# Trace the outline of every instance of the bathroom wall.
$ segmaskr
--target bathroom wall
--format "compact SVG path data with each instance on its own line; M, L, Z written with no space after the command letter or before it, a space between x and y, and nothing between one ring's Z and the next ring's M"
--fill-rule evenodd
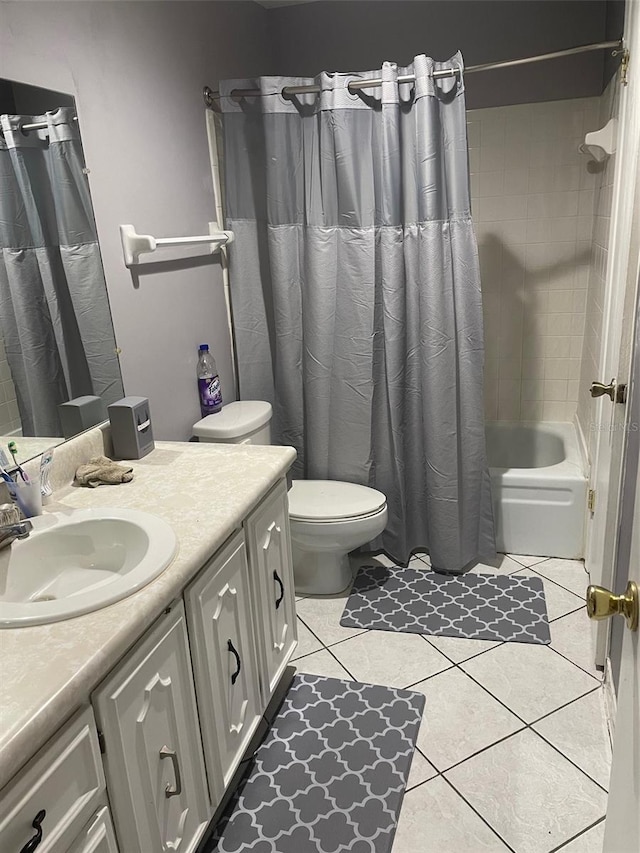
M16 394L5 352L3 337L0 334L0 435L6 435L21 427L18 409L16 399Z
M589 270L586 307L586 324L582 355L581 378L577 411L577 419L584 438L590 460L593 460L593 446L597 433L594 428L593 412L597 402L590 397L589 389L592 381L609 381L599 376L603 328L605 284L608 260L609 234L611 220L613 185L616 158L614 153L606 162L603 169L597 174L594 192L594 221L592 247ZM613 79L600 99L597 127L603 127L609 119L618 116L620 88Z
M416 54L426 53L442 61L461 49L467 65L519 58L617 38L621 35L623 2L598 0L520 0L511 3L500 0L430 0L426 3L407 0L341 0L275 8L269 12L269 26L275 49L276 74L313 76L322 71L354 71L379 68L384 59L407 65ZM600 95L604 86L605 52L594 52L562 60L467 76L467 107L472 108Z
M599 127L599 98L588 98L478 110L467 113L473 213L478 238L485 319L486 362L485 385L486 414L489 420L572 420L577 406L591 253L594 194L599 176L589 171L588 158L577 151L586 131Z
M267 11L253 2L0 2L0 76L75 95L91 190L126 394L149 396L156 437L183 441L191 436L191 425L200 417L195 376L198 343L208 342L216 356L226 399L233 399L231 359L219 261L204 248L166 251L148 256L133 276L124 266L118 224L133 223L140 232L162 237L205 233L215 214L202 94L204 84L216 89L219 78L270 73L271 51L267 30Z

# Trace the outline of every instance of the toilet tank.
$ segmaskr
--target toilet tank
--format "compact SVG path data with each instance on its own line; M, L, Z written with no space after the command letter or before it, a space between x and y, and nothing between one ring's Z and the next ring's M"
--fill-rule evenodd
M220 412L206 416L193 426L193 434L202 442L266 445L271 444L270 422L272 414L272 408L269 402L261 401L236 401L223 406Z

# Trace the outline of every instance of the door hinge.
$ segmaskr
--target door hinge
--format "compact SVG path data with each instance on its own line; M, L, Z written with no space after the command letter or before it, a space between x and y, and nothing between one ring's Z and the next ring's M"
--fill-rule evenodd
M594 514L595 510L596 497L596 493L594 489L589 489L588 494L588 509L591 514Z
M99 749L101 754L106 754L106 745L105 738L103 732L98 730L97 734L98 738Z

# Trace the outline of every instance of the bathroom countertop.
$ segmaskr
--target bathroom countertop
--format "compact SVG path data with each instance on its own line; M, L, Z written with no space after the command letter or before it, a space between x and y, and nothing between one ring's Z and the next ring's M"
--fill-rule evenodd
M280 477L284 476L295 458L295 450L285 447L157 442L155 450L143 459L133 461L134 478L130 483L93 489L69 486L58 489L44 511L69 511L91 507L124 507L145 510L169 522L179 539L176 558L160 576L137 593L103 609L75 618L40 626L0 630L0 789L79 706L87 702L91 691L145 631L240 524Z

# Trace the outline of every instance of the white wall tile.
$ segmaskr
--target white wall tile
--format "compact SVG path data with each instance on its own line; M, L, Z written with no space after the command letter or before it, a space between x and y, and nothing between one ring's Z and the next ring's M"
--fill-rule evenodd
M573 311L574 295L574 291L570 290L553 290L548 295L548 309L549 313L569 313Z
M610 197L610 183L587 171L588 160L576 150L586 128L598 127L600 98L486 109L468 113L468 133L472 179L472 206L479 243L486 336L486 417L563 420L572 416L583 385L582 369L583 347L593 360L598 345L604 295L603 279L606 274L609 221L603 202ZM587 290L594 270L599 274L598 285Z
M544 405L542 401L534 400L526 400L524 398L521 402L521 408L520 410L521 420L526 421L538 421L543 419L544 411Z

